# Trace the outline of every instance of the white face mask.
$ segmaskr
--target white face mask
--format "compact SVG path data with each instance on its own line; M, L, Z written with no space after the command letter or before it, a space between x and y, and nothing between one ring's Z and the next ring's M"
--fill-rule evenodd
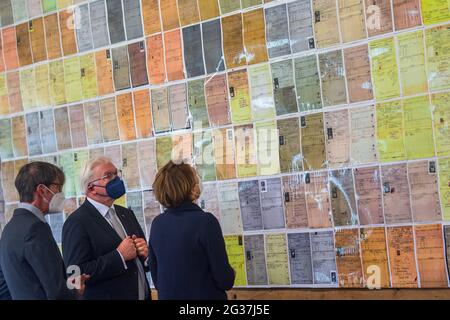
M62 192L55 193L46 186L45 186L53 195L53 196L49 203L49 208L48 213L51 214L62 213L64 208L65 200L65 194Z

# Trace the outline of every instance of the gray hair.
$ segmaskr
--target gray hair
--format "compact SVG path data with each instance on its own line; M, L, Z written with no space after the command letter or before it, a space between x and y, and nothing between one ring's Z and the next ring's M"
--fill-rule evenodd
M90 182L92 181L93 177L93 172L95 169L97 167L104 164L111 164L115 165L111 158L103 156L101 156L96 158L92 159L87 162L86 162L81 171L80 182L81 190L82 190L86 193L87 190Z

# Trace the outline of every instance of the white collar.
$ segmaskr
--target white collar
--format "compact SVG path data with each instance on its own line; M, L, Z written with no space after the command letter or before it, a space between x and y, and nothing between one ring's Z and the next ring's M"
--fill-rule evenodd
M111 207L109 207L92 199L88 197L86 197L86 201L87 200L100 212L103 217L105 217L108 212L110 208L113 208L113 206Z

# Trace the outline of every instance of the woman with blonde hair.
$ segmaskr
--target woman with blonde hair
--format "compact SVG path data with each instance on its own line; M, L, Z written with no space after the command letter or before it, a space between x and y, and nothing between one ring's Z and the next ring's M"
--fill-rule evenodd
M153 186L154 193L158 202L166 208L165 212L155 218L152 224L149 242L149 259L152 278L158 293L158 299L210 299L219 300L227 298L226 291L232 288L236 274L228 262L224 240L219 222L211 213L205 212L195 203L201 194L200 180L194 168L185 163L176 164L170 160L165 166L158 171Z

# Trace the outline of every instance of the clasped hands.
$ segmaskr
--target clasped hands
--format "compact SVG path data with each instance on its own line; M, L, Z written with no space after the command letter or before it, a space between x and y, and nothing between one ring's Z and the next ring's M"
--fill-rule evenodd
M135 235L127 236L120 244L117 249L120 253L125 261L134 260L137 256L141 257L145 259L148 257L148 246L146 240L143 238L139 238Z

